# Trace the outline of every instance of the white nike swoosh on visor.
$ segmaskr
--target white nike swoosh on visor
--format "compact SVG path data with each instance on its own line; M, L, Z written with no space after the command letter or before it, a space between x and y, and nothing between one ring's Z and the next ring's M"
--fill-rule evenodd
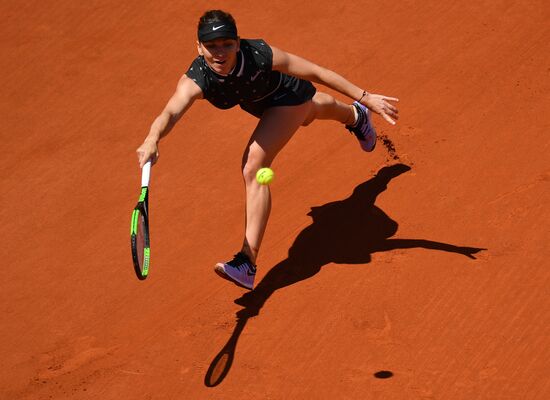
M212 30L215 31L223 27L224 26L226 25L222 25L220 26L215 27L217 26L213 26Z

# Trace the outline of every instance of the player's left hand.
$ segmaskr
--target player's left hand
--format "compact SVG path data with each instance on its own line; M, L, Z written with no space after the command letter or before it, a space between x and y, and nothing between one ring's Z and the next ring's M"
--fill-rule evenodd
M400 101L396 98L377 94L368 93L361 101L361 103L374 112L380 115L390 124L395 125L398 118L398 108L388 101L396 102Z

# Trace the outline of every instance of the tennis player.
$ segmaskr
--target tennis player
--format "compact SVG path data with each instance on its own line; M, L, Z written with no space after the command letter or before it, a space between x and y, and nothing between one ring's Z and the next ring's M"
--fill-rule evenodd
M242 247L232 260L215 264L215 273L247 289L253 288L256 271L256 261L271 209L270 187L256 183L255 175L258 169L270 166L277 155L301 125L306 126L315 120L333 120L341 122L357 139L361 148L368 152L374 151L376 143L376 133L371 120L371 111L380 114L389 124L395 124L399 112L393 103L399 99L370 93L350 82L338 74L300 57L269 45L262 39L241 39L238 35L236 22L230 14L220 10L209 10L199 18L197 48L199 54L179 81L175 92L159 116L155 119L145 140L137 150L138 160L141 168L150 157L155 163L159 156L158 144L161 139L168 134L176 123L196 100L205 99L218 108L227 109L238 105L247 112L257 117L259 121L244 151L242 169L246 191L246 221L244 239ZM312 82L326 86L354 100L352 104L346 104L323 92L318 92Z

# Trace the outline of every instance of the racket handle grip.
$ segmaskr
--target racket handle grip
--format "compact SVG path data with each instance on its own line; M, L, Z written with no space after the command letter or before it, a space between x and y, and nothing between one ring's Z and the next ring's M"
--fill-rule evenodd
M142 168L142 175L141 186L144 187L149 186L150 175L151 169L151 164L152 164L151 160L148 160L144 165Z

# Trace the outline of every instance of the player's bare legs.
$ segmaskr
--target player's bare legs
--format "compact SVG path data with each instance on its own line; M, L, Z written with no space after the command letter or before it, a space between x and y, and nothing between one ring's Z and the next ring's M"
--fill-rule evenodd
M308 125L316 119L325 120L334 120L350 126L355 122L356 116L354 109L350 104L346 104L336 99L331 95L321 92L317 92L314 96L312 100L313 107L311 107L310 111L303 125Z
M256 172L263 167L270 167L276 156L291 138L300 126L307 125L316 119L329 119L338 121L346 125L350 129L357 130L356 126L367 126L370 130L370 124L361 123L366 117L357 116L362 110L355 106L345 104L324 93L317 93L312 100L298 106L271 107L265 110L244 152L242 167L246 191L245 236L241 251L234 256L233 260L216 264L215 271L220 276L248 289L252 289L256 272L255 265L259 250L265 231L271 208L271 196L269 186L259 184L256 180ZM362 144L363 149L367 151L373 151L376 135L366 149Z
M340 102L330 95L318 91L312 99L312 106L308 115L303 125L307 125L316 119L325 120L334 120L345 124L346 128L356 136L362 149L367 152L373 151L376 144L376 131L371 123L370 112L365 106L357 101L350 105Z
M246 191L246 215L245 236L242 251L249 256L250 260L255 263L267 223L271 208L271 198L269 186L260 184L255 180L256 171L262 167L269 167L279 152L292 137L296 131L304 122L306 118L311 112L313 102L309 101L301 105L295 106L273 107L266 110L260 120L248 144L243 157L243 174Z

